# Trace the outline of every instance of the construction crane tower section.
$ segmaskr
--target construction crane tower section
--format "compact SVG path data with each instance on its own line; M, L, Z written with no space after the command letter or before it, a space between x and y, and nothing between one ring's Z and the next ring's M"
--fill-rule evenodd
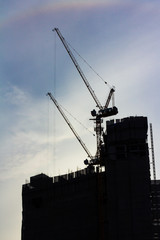
M151 148L152 158L153 172L153 178L155 182L156 180L156 168L155 164L154 149L153 136L152 123L150 123L150 130L151 144Z

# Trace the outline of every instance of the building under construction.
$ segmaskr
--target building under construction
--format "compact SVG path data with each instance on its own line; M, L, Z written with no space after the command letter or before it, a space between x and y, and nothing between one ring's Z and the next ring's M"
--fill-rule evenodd
M76 240L105 240L145 240L160 239L160 181L151 181L150 174L150 170L149 153L147 139L148 126L146 117L130 117L119 120L107 122L106 131L104 135L103 158L105 170L98 167L90 166L82 170L72 173L51 178L44 174L37 175L30 178L30 183L24 184L22 190L22 202L23 206L22 219L22 240L54 240Z

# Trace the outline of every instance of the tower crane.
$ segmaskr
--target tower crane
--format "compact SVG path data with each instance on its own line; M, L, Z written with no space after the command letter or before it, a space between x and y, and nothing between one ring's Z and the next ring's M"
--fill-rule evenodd
M90 161L92 164L96 161L95 157L92 156L85 144L80 137L72 125L62 109L57 101L54 97L49 91L47 94L56 106L59 111L66 122L77 139L87 154L90 159ZM88 161L87 159L84 161Z
M90 120L95 120L96 125L95 132L96 130L97 140L97 151L96 156L98 160L94 163L97 164L101 164L101 158L100 154L101 150L101 146L102 140L101 141L102 129L101 125L102 121L102 118L107 117L114 115L115 115L118 113L118 109L114 106L110 108L108 108L108 106L115 90L113 87L110 90L109 95L106 102L105 106L103 107L101 104L92 88L84 74L77 61L69 47L66 41L57 27L52 30L55 31L59 37L62 42L72 61L80 75L85 84L94 100L96 104L96 105L99 109L99 111L97 113L95 109L92 111L91 110L91 115L96 118ZM89 162L84 162L87 164L89 164Z

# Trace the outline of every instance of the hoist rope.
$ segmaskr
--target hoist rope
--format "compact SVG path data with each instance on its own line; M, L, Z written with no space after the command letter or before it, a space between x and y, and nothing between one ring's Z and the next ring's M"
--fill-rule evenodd
M50 168L50 141L49 143L50 135L49 137L50 130L50 126L49 122L50 118L49 99L47 99L47 115L46 128L47 132L46 137L46 147L47 145L46 154L46 159L45 157L46 165L46 173L49 177L50 175L50 170L49 172Z
M55 33L54 44L54 51L53 49L54 58L53 65L54 63L53 69L54 73L53 78L53 91L55 97L56 95L56 77L57 71L56 73L57 61L57 40L56 42L57 38ZM56 112L54 107L53 118L53 167L54 169L52 170L57 170L55 169L56 167Z

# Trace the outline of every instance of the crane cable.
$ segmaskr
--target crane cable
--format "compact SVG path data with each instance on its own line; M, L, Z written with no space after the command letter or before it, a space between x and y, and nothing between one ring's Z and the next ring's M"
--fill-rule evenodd
M82 57L76 49L71 46L71 44L66 41L67 43L72 49L85 63L100 79L106 84L108 85L110 89L114 87L112 86L102 78L92 66Z
M96 135L91 131L88 129L90 128L88 128L84 125L76 118L65 108L60 104L58 105L65 111L76 121L84 128L88 131L94 136Z

